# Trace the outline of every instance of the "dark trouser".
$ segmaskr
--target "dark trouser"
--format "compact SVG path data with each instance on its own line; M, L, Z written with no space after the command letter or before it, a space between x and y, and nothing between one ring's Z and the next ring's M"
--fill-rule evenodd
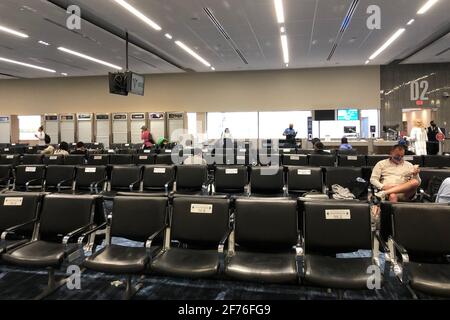
M427 154L430 155L437 155L439 151L439 142L435 141L431 141L433 142L427 142Z

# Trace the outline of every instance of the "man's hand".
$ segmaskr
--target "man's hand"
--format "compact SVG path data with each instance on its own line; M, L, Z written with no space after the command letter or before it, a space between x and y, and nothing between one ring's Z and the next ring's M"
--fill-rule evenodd
M383 185L382 191L383 190L384 191L389 189L395 186L393 185Z
M413 172L412 173L414 176L419 174L420 173L420 169L419 166L415 165L414 168Z

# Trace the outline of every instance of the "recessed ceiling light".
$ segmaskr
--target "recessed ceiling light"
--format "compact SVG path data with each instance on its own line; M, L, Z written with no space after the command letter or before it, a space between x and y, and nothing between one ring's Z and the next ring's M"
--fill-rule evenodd
M29 38L29 36L28 35L18 31L8 28L4 26L0 26L0 31L1 31L14 35L18 37L25 38Z
M195 52L181 41L175 41L176 44L192 56L203 64L208 67L211 67L211 64Z
M408 25L412 25L410 24L414 23L415 19L411 19L407 24Z
M286 62L285 67L289 67L289 64L287 63Z
M370 60L366 60L365 63L366 65L370 63Z
M400 37L405 30L406 29L402 28L398 30L379 48L379 49L372 54L369 59L372 60L374 59L380 54L388 47L398 38Z
M69 76L68 75L67 73L61 73L61 75L65 76Z
M211 67L211 70L213 71L217 70L213 67Z
M134 15L147 24L154 29L158 31L162 30L162 28L156 23L142 13L138 10L125 1L123 0L115 0L116 4L117 3Z
M19 65L23 66L40 70L52 73L55 73L56 71L51 69L45 68L30 64L14 60L8 59L1 57L0 56L0 61L4 61L5 62Z
M284 26L280 28L280 32L282 33L286 33L284 32L286 31Z
M274 0L274 2L276 13L277 19L279 24L281 24L285 22L284 10L283 5L283 1L281 0Z
M38 41L38 43L46 46L50 46L50 44L46 42L42 41Z
M285 35L281 35L281 39L283 54L284 63L287 64L289 63L289 54L288 45L287 36Z
M422 15L420 14L425 14L433 5L439 1L440 0L428 0L423 7L421 7L417 13L417 14Z
M166 32L165 37L171 40L173 38L172 35L171 35L167 33Z
M94 58L84 54L62 47L58 47L58 51L59 50L66 53L77 56L84 59L88 60L107 66L118 70L122 70L122 67L115 65L99 59Z

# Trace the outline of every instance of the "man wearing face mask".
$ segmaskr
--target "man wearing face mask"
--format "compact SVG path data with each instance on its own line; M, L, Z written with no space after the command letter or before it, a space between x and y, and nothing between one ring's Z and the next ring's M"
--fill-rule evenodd
M372 175L370 181L373 186L380 190L374 195L381 200L388 200L392 202L404 201L408 201L412 200L416 193L417 188L420 186L421 180L419 176L420 168L408 162L403 160L405 153L405 148L401 145L395 145L391 150L389 159L383 160L377 163L372 172Z

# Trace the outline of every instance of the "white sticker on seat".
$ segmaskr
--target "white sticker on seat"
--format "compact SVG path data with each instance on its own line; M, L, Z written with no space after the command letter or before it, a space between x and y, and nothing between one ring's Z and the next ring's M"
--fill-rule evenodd
M161 173L159 174L163 173L162 174L166 173L166 168L154 168L154 171L152 172L157 173Z
M11 150L8 148L4 148L4 151L9 152Z
M413 156L404 156L404 160L407 161L413 161L414 160Z
M36 167L26 167L25 170L25 172L36 172Z
M245 156L237 156L237 160L245 160Z
M12 159L15 157L12 155L8 155L7 154L6 159Z
M300 160L300 156L290 156L290 160Z
M28 150L33 150L33 147L28 147Z
M109 148L108 153L114 153L115 151L111 149L110 150Z
M94 160L102 160L103 157L101 156L94 156Z
M142 152L146 153L150 153L152 151L148 149L147 149Z
M354 161L358 160L358 157L356 156L347 156L347 160Z
M128 147L130 146L130 144L126 144L123 146Z
M85 168L85 173L95 173L97 168Z
M4 201L4 206L22 206L23 201L23 197L6 197Z
M246 152L246 149L239 149L239 152Z
M139 156L139 160L144 160L148 159L148 156Z
M291 152L291 149L283 149L283 152L287 153Z
M311 170L305 170L299 169L298 171L297 169L297 174L300 175L311 175Z
M350 220L351 218L351 216L350 209L332 209L328 210L325 210L326 219L329 220Z
M165 153L170 153L173 151L171 149L167 149L166 148Z
M212 214L213 206L212 204L191 204L191 213L210 214Z
M226 169L225 172L225 174L238 174L238 169Z
M56 156L50 156L49 159L52 160L56 160L59 158Z

